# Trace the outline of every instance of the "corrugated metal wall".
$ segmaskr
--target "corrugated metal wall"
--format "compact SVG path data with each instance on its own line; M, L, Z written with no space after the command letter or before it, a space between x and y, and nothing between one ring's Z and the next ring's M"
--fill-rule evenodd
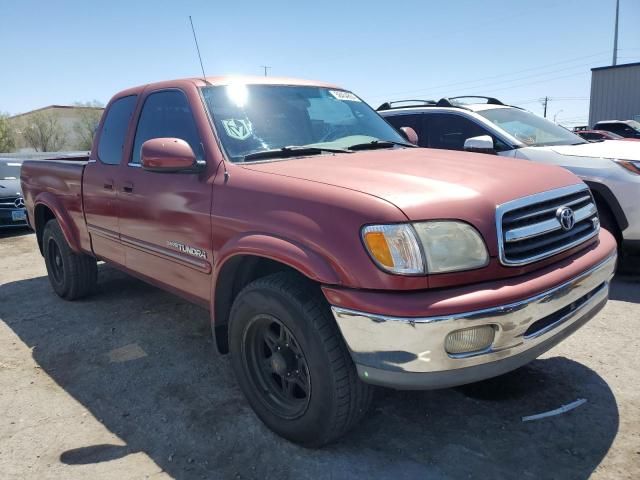
M640 114L640 64L603 69L596 69L592 71L589 121L591 127L599 120L623 120L636 119Z

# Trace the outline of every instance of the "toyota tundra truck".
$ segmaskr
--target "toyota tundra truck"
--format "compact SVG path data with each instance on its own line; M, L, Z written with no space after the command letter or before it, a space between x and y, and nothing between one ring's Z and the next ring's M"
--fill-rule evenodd
M209 309L217 350L231 355L231 365L249 404L268 427L287 439L313 448L338 438L366 414L375 385L405 390L446 388L497 376L530 362L581 327L605 306L616 261L616 241L601 229L594 200L587 186L569 171L555 167L473 153L417 148L412 130L396 131L358 96L337 86L301 80L269 78L211 77L162 82L124 90L110 101L101 119L90 155L81 161L26 161L20 175L30 224L35 231L53 291L65 300L74 300L95 291L100 261Z

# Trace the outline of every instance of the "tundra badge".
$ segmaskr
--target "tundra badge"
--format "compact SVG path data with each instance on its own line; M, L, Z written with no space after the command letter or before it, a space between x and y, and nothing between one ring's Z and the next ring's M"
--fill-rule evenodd
M168 246L178 250L183 253L189 254L189 255L205 259L207 258L206 252L204 250L186 245L182 243L174 241L167 241Z

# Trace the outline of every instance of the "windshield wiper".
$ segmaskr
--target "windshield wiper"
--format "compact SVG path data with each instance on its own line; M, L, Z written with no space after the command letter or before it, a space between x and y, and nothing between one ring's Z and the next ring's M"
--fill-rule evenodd
M294 146L286 146L281 148L261 151L250 153L244 156L243 161L252 160L276 158L287 158L301 156L321 154L325 152L334 153L353 153L350 151L345 149L318 147Z
M374 140L370 142L361 143L352 145L346 148L352 151L363 150L368 150L390 148L397 146L416 148L416 145L400 142L385 140Z

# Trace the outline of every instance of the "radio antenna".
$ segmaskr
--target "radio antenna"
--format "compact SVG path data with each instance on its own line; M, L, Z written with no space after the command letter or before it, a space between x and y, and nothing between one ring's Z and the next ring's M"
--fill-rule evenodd
M196 34L193 24L192 19L192 18L189 14L189 19L191 26L192 31L197 52L202 72L203 81L208 84L210 84L207 80L200 52Z

